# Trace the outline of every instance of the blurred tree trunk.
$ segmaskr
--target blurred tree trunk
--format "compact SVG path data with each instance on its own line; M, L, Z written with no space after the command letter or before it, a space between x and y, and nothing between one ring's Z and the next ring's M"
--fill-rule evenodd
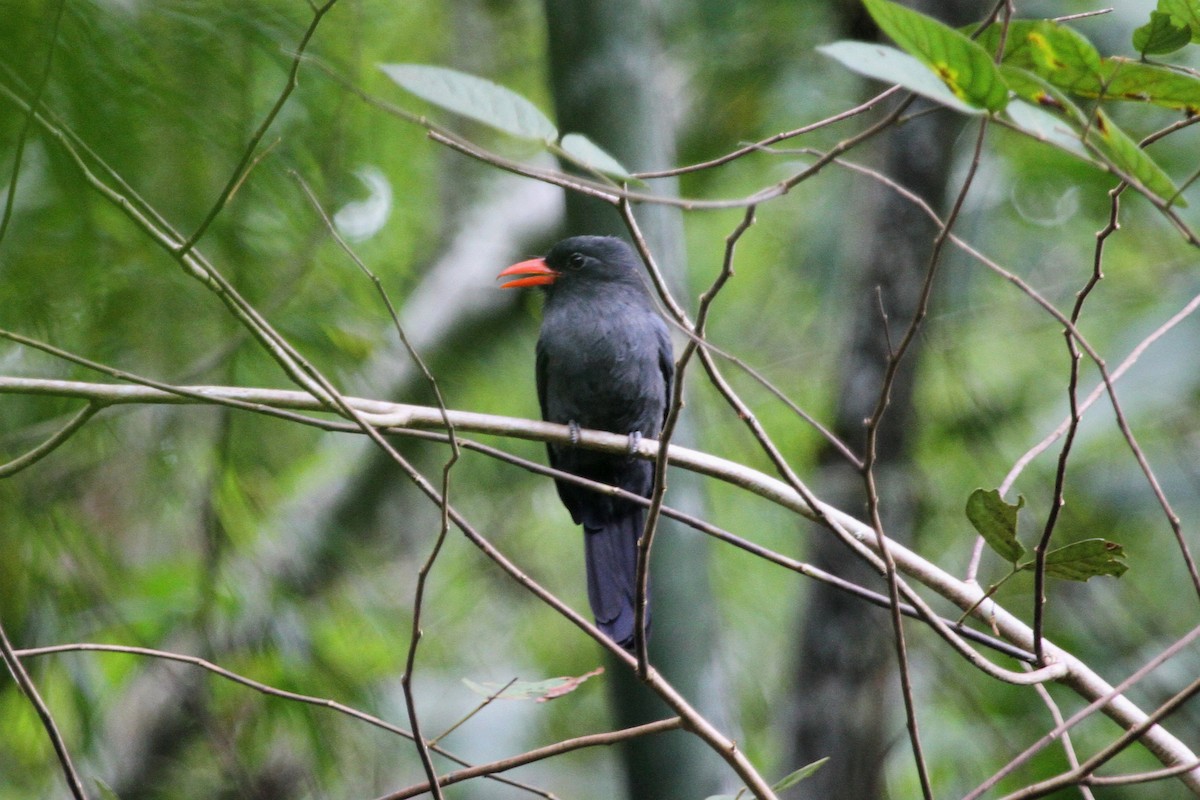
M675 155L672 104L653 77L662 73L662 51L647 4L632 0L597 3L590 0L546 0L551 83L560 130L583 133L632 170L643 170L673 165ZM726 716L715 662L716 616L709 590L707 539L683 526L663 518L653 552L654 629L649 651L654 665L705 713L722 725ZM702 798L718 790L725 771L721 761L691 734L676 732L632 742L622 749L630 798ZM637 218L676 298L688 298L682 216L673 208L651 206L636 208ZM670 711L623 667L614 665L609 674L614 718L622 727L668 716ZM621 219L610 206L576 195L567 195L568 233L627 235ZM687 472L671 471L668 500L674 506L703 517L706 502L699 479ZM685 411L673 440L685 444L694 444L694 426ZM655 181L651 191L677 194L675 181Z
M894 633L888 615L819 582L812 586L803 613L792 713L792 768L829 756L832 760L799 788L802 796L827 800L870 800L884 796L883 768L888 749L904 738L895 673ZM910 202L875 182L865 182L853 228L847 230L845 266L859 268L844 306L851 317L840 365L842 370L834 431L858 453L864 450L864 420L871 416L878 399L890 342L898 342L916 312L936 227ZM916 346L909 351L892 390L890 406L877 442L877 475L884 528L893 537L908 542L918 518L911 467L914 425L913 390L922 350ZM961 118L942 110L887 132L880 166L882 171L941 210L952 164L951 142L961 129ZM865 492L860 473L830 449L821 455L823 499L852 513L865 510ZM881 591L887 590L883 580L831 535L815 536L809 559L821 568ZM983 13L977 0L921 1L904 4L958 26ZM843 29L848 37L869 38L879 36L862 7L856 2L845 9Z

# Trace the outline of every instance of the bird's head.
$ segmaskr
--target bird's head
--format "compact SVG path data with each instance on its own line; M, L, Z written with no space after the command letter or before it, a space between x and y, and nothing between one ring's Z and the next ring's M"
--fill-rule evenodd
M500 288L516 288L530 286L545 287L594 283L636 281L640 284L636 255L629 245L617 238L597 236L578 236L559 241L544 257L531 259L514 264L500 272L497 278L512 277Z

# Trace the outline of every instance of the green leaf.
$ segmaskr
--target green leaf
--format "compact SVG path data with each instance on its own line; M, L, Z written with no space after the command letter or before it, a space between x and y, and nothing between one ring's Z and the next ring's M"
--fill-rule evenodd
M982 114L983 109L969 105L955 95L938 77L916 58L889 46L852 41L840 41L818 47L818 51L838 61L854 72L889 83L894 83L936 102L961 112L971 114Z
M1013 20L1009 26L1001 62L1031 71L1055 86L1067 91L1076 93L1099 92L1102 82L1100 73L1101 57L1096 49L1086 37L1069 27L1043 20ZM978 40L983 47L993 52L999 47L1001 31L999 24L993 24L983 31Z
M94 780L99 790L99 797L103 800L120 800L119 795L106 783L102 780L97 778Z
M1095 160L1081 142L1079 132L1072 127L1069 122L1059 115L1048 112L1021 99L1013 99L1005 109L1005 114L1014 125L1023 132L1036 139L1053 145L1095 165L1104 166Z
M563 136L560 145L563 151L573 160L579 164L610 176L625 180L633 179L630 173L613 157L582 134L570 133Z
M996 111L1003 109L1008 100L1007 90L989 53L981 46L956 30L930 17L888 0L863 0L865 7L882 30L904 50L913 55L935 73L950 89L954 95L970 105Z
M604 672L604 668L600 667L581 676L566 676L537 681L515 681L510 684L478 683L464 678L463 683L470 689L478 694L499 699L513 699L522 700L535 699L540 702L554 699L575 690L582 683L588 679Z
M1171 199L1173 204L1182 207L1187 206L1182 197L1176 197L1177 190L1167 173L1099 108L1093 123L1087 130L1085 141L1093 146L1125 174L1134 178L1148 190L1164 201Z
M1132 37L1133 48L1144 56L1175 52L1188 44L1192 37L1192 30L1187 24L1177 24L1171 14L1160 11L1151 11L1150 22L1134 30Z
M557 129L539 109L521 95L488 80L447 68L420 64L384 64L379 67L403 89L429 102L453 112L473 119L518 137L550 142L557 138Z
M1155 65L1115 57L1103 60L1101 67L1103 86L1100 93L1086 95L1116 99L1146 102L1165 107L1183 110L1190 114L1200 111L1200 78Z
M966 504L966 516L976 530L994 551L1014 565L1026 551L1016 538L1018 513L1025 503L1024 497L1019 495L1017 505L1008 504L1002 499L998 490L986 490L979 488L972 492Z
M1009 64L1002 64L1000 68L1001 74L1009 89L1017 95L1044 110L1060 114L1075 126L1080 128L1087 123L1087 117L1071 99L1062 91L1031 71Z
M797 784L813 774L828 761L830 757L825 757L809 764L791 773L772 785L772 790L778 793ZM746 795L748 790L744 786L734 795L726 794L709 796L704 800L740 800Z
M819 769L829 760L829 757L824 757L801 768L786 776L771 787L774 791L778 793L799 783L816 772Z
M1122 546L1117 543L1095 538L1072 543L1048 552L1045 561L1047 575L1061 579L1079 581L1086 581L1092 577L1100 575L1110 575L1118 578L1127 571L1128 565L1124 562L1125 554ZM1033 565L1023 565L1024 569Z
M1158 11L1169 14L1176 25L1189 27L1191 34L1191 42L1200 44L1200 0L1158 0Z
M1071 28L1046 21L1021 20L1011 23L1003 57L1003 65L1028 70L1061 90L1086 97L1140 101L1191 112L1200 109L1200 80L1195 76L1158 66L1123 58L1102 58L1091 42ZM999 47L999 27L993 24L980 35L980 43L993 48Z

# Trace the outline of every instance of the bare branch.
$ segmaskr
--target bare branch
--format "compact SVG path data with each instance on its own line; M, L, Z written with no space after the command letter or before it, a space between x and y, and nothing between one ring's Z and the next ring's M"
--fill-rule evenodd
M176 652L137 646L89 643L71 643L17 650L15 654L21 658L30 658L63 653L84 652L99 652L142 656L192 665L207 671L224 679L251 689L264 695L313 706L326 708L410 740L414 738L412 733L385 720L334 700L294 692L274 687L232 671L201 657ZM552 797L547 793L522 783L496 776L488 776L499 782L507 784L544 797ZM471 767L469 763L453 753L435 745L430 745L437 753L462 766Z
M438 787L433 787L430 783L419 784L382 796L377 800L403 800L438 790L442 787L478 777L490 775L587 747L607 746L643 736L679 729L683 727L683 720L679 717L666 719L616 731L587 735L565 740L521 754L486 764L468 768L444 775L438 779Z
M66 6L66 0L59 0L53 15L50 39L40 81L33 94L14 147L12 172L5 198L3 213L0 217L0 242L2 242L10 224L15 203L18 183L24 151L35 116L34 110L39 106L49 81L54 55L57 49L63 12Z
M2 622L0 624L0 654L14 680L34 708L50 740L72 796L77 800L87 800L87 796L63 738L48 707L43 700L12 646Z
M270 405L282 410L326 411L324 405L306 392L205 386L180 388L174 393L154 388L19 378L0 378L0 394L9 393L78 397L111 404L136 403L185 404L233 400L248 405ZM670 463L727 481L809 518L825 520L855 544L868 548L878 545L873 528L813 497L805 497L787 483L725 459L674 445L670 446ZM979 603L983 591L975 584L960 581L892 539L886 544L901 571L917 579L965 610L978 603L975 615L993 625L1005 638L1023 647L1032 648L1031 630L992 599ZM512 577L631 667L637 663L603 636L594 626L527 576L455 513L451 519L469 539ZM461 411L447 412L456 429L544 441L569 442L568 426ZM1012 682L1025 684L1054 677L1089 700L1106 696L1112 687L1070 653L1046 642L1046 653L1050 666L1024 677L1018 672ZM370 424L370 430L397 428L438 429L444 422L439 409L348 397L342 399ZM1171 765L1195 757L1183 743L1157 725L1142 736L1150 750ZM700 734L731 763L744 779L755 771L730 741L706 723ZM1106 713L1125 728L1140 723L1147 716L1123 695L1114 694L1101 705ZM581 432L576 446L616 453L628 452L627 436L587 430ZM700 716L651 670L647 682L692 725ZM636 455L645 458L657 458L657 443L643 439ZM1184 777L1186 785L1200 787L1200 773ZM915 594L908 601L926 607ZM426 483L422 491L437 493Z
M637 173L632 177L645 180L679 176L724 165L751 153L758 152L777 143L803 135L867 112L886 99L900 91L899 85L889 88L859 105L817 121L789 131L778 133L760 141L748 144L722 156L692 165L664 170Z
M1181 652L1200 637L1200 626L1197 626L1115 686L1095 699L1085 707L1046 734L1009 762L1000 770L965 796L962 800L976 800L1006 777L1071 728L1103 707L1105 703L1122 694L1168 660ZM1177 761L1172 767L1182 764L1195 763L1194 759L1183 758ZM1200 774L1200 763L1185 772ZM1190 786L1194 791L1198 786L1192 782Z
M1200 679L1196 679L1153 712L1141 723L1123 732L1121 736L1076 768L1018 791L1005 796L1002 800L1030 800L1045 796L1063 788L1076 785L1085 780L1091 773L1134 743L1150 727L1176 710L1185 702L1200 692Z
M0 464L0 478L5 478L17 473L39 461L64 443L96 414L101 410L102 406L96 403L89 403L60 429L40 444L24 454L4 464Z
M323 6L312 5L313 16L296 49L285 85L272 107L250 139L239 162L235 167L222 191L205 217L191 236L175 252L176 259L182 259L191 251L228 202L233 193L240 185L248 172L259 161L255 157L255 152L259 144L298 84L298 77L303 54L324 17L338 0L328 0Z

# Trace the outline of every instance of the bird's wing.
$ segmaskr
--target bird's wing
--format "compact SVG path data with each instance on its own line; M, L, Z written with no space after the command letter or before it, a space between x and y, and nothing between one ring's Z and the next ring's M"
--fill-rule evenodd
M543 419L549 421L547 401L547 385L548 357L539 337L536 348L535 377L540 410ZM556 447L548 442L546 446L550 465L555 468L559 468L559 461Z
M541 339L539 339L536 346L536 352L535 375L537 392L542 418L548 421L547 410L547 377L548 359Z
M665 424L672 398L674 372L673 349L669 332L665 323L656 317L656 330L659 366L664 380L664 391L663 424Z

